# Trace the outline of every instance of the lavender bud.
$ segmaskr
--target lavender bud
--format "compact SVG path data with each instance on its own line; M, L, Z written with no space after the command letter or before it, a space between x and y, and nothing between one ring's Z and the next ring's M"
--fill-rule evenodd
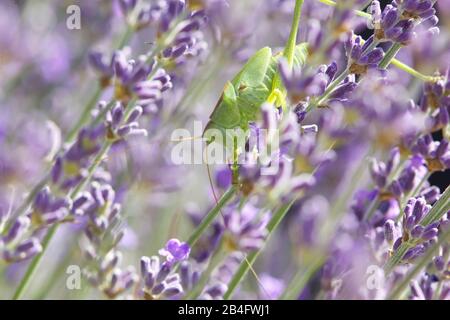
M390 29L394 24L396 21L397 20L398 10L390 5L387 5L385 9L384 16L382 20L382 26L384 30Z
M421 238L423 239L421 240L427 241L431 240L436 237L438 233L438 229L436 228L430 228L432 229L428 229L425 231L424 232Z
M403 192L402 188L399 182L395 180L389 185L389 187L388 188L390 192L396 196L397 198L402 196Z
M445 262L442 256L437 256L439 257L435 257L433 261L435 266L438 271L443 271L445 267Z
M424 216L427 212L428 211L426 207L426 202L424 198L418 198L415 203L414 208L412 214L415 218L414 223L419 223Z
M176 59L184 54L188 49L188 45L186 44L181 44L179 45L173 49L172 54L171 52L171 57L172 59Z
M208 288L207 293L213 297L218 297L223 296L223 295L227 290L228 288L226 284L222 283L218 283Z
M403 241L402 237L398 237L400 238L397 238L395 242L394 241L393 250L397 250L401 245Z
M47 186L42 189L42 190L38 192L34 201L34 207L41 212L45 212L47 211L50 204L50 196L51 198L50 188Z
M141 277L145 279L149 273L150 271L150 258L145 256L144 256L142 257L141 258L140 263Z
M92 198L89 192L84 192L79 196L77 197L73 203L72 208L72 210L77 210L91 201L92 201Z
M389 220L386 221L384 225L384 235L387 242L388 242L391 246L394 240L395 224L395 222L394 221L389 219Z
M144 278L144 283L146 288L151 289L152 289L155 283L155 275L152 273L148 273Z
M3 237L3 241L7 244L15 241L19 239L28 229L31 223L30 219L28 217L24 216L19 216L10 228L7 234Z
M438 200L440 196L440 192L439 188L435 186L431 186L431 187L424 189L420 194L420 196L424 198L426 201L426 202L430 204L433 203Z
M417 245L417 246L408 250L403 257L404 260L408 261L413 260L423 253L424 249L424 246L422 245Z
M415 224L416 224L415 221L415 216L411 216L407 217L405 225L405 229L409 231L411 231Z
M119 125L123 118L123 109L121 105L117 105L113 108L112 113L112 124L113 128L117 127Z
M152 291L150 292L154 295L159 295L166 289L166 285L163 281L162 283L160 283L153 287Z
M50 225L63 220L68 214L68 210L65 208L61 208L55 211L44 213L40 215L40 218L45 225Z
M120 264L122 259L122 253L114 250L112 250L107 253L102 262L100 266L100 267L103 272L108 272L106 271L113 270L118 265Z
M326 70L325 73L328 77L328 82L331 82L334 78L336 74L338 69L337 64L334 60L330 65L328 65Z
M51 170L51 174L52 182L54 183L58 183L58 180L59 182L61 178L63 173L63 165L62 167L63 161L61 157L57 157L53 166Z
M24 260L30 258L35 255L41 252L42 251L42 247L38 239L33 237L34 238L24 240L24 241L19 244L16 248L14 252L14 256L15 256L17 260Z
M159 271L157 275L156 280L158 283L162 281L167 277L171 270L171 267L169 263L163 263L160 270Z
M419 238L421 237L423 233L425 228L423 226L419 225L418 225L414 227L411 232L411 236L415 238Z
M143 112L143 110L141 106L137 106L135 107L134 107L129 116L127 120L127 123L129 123L137 121L139 119Z
M166 288L164 290L162 294L166 297L170 298L171 297L175 295L179 294L183 292L183 289L179 283L175 283L177 284L172 284Z

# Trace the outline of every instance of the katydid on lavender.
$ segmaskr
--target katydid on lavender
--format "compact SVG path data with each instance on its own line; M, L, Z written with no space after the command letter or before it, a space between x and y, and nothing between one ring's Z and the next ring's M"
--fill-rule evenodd
M250 122L257 120L261 105L266 101L277 106L286 107L285 97L286 91L282 84L278 69L279 57L286 57L289 67L299 67L304 64L308 54L307 42L296 45L296 41L299 25L303 0L296 0L290 34L283 52L273 55L271 48L267 47L262 48L251 57L233 80L226 83L222 94L217 103L203 134L208 145L214 141L222 144L227 150L231 150L233 155L232 180L233 185L239 185L238 160L237 136L232 132L239 129L246 131ZM217 136L222 138L217 141Z
M235 76L233 80L227 82L223 92L217 103L203 134L208 144L212 143L213 141L221 143L227 149L233 151L233 184L238 184L237 166L236 161L238 154L236 138L232 131L239 129L247 130L250 122L257 120L260 113L260 108L263 103L267 101L272 103L277 106L286 107L285 96L285 90L279 80L278 67L279 59L283 56L281 52L275 55L272 54L272 50L268 47L264 47L255 53L247 62L239 73ZM304 65L307 55L307 43L302 43L293 47L293 66L298 67ZM218 136L222 138L220 142L217 138Z
M202 136L208 145L214 142L222 144L225 148L233 151L232 180L233 187L231 191L239 189L239 177L237 159L239 155L235 135L231 134L233 139L226 139L230 131L240 130L247 131L250 122L257 120L260 113L260 107L266 101L277 107L286 108L286 91L282 84L281 77L278 70L278 64L281 57L286 59L290 67L299 67L305 64L308 53L308 47L306 43L296 45L296 41L303 0L296 0L293 19L289 38L283 51L274 55L271 48L265 47L256 52L246 63L239 73L232 80L227 82L206 126ZM217 211L223 216L211 177L208 161L206 161L209 181L216 204ZM244 260L265 293L269 297L258 276L245 255ZM199 230L205 230L210 223L204 223ZM222 138L217 141L217 137ZM206 272L205 277L209 276Z
M267 101L275 106L286 107L285 96L285 90L282 86L278 69L279 58L283 57L281 53L274 55L269 47L264 47L257 52L249 59L240 72L236 75L232 81L228 81L203 133L203 137L208 145L215 142L223 145L226 149L231 150L233 155L232 174L232 183L234 187L239 187L239 180L237 159L238 154L235 131L241 130L245 131L249 128L249 123L258 119L261 105ZM294 39L293 53L288 61L290 65L299 66L304 65L307 55L307 44L303 43L296 46ZM219 205L219 201L215 191L211 176L209 165L207 160L208 177L213 195L222 218L225 219ZM244 260L264 292L269 297L258 276L245 255ZM196 298L201 291L201 284L200 287L195 289L192 295L187 296L191 299ZM207 279L210 273L206 272L203 278Z

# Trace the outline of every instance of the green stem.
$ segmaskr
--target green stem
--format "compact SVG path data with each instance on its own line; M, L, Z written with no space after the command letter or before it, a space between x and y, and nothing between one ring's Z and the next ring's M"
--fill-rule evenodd
M74 140L80 129L90 118L91 114L91 110L96 106L97 102L99 99L102 92L102 89L100 85L98 85L93 94L85 106L78 121L77 122L68 133L66 138L66 142L70 142Z
M197 298L201 294L209 279L212 273L216 268L224 259L226 257L227 253L225 246L222 240L219 246L219 249L210 260L207 268L202 274L201 278L191 291L182 299L186 300L193 300Z
M58 263L53 271L50 275L51 281L47 281L43 288L41 288L39 292L31 298L37 300L41 300L45 299L48 294L52 291L56 284L62 283L56 280L61 280L64 275L66 271L66 267L69 265L73 258L75 251L77 243L76 241L72 241L75 239L76 235L71 237L71 241L66 242L68 243L72 243L70 249L65 251L66 253L62 260Z
M237 190L235 186L232 186L224 193L220 199L215 207L207 214L198 227L197 227L189 238L187 242L192 248L195 244L204 232L212 223L220 212L223 207L232 199L235 194Z
M337 78L333 80L322 95L321 97L320 97L315 101L308 105L307 109L305 110L308 112L314 108L321 105L324 101L326 101L334 90L341 82L345 80L345 79L350 73L348 69L348 68L342 72Z
M398 60L394 58L395 59L392 59L391 63L399 69L404 71L413 76L423 81L428 82L435 82L439 77L425 75L421 73L413 68Z
M306 269L299 269L298 271L292 279L280 298L280 300L290 300L297 299L299 294L301 293L311 277L316 273L318 269L322 266L325 261L325 256L321 255L316 255L311 264L310 263Z
M304 0L297 0L295 4L294 13L294 15L291 26L290 34L283 53L284 57L287 59L289 66L292 66L294 57L294 54L299 26L301 15L301 10Z
M439 239L437 243L436 243L430 248L426 252L415 265L412 269L393 290L388 299L391 300L397 299L400 296L411 281L432 259L436 252L439 250L440 246L450 240L450 229L448 229Z
M48 178L48 174L36 184L26 197L22 203L14 212L11 216L10 222L8 224L6 228L7 229L14 219L23 214L35 197L40 190L44 187L47 182Z
M134 27L132 25L128 24L127 28L124 33L119 39L115 47L119 49L123 48L130 40L135 31Z
M241 263L238 269L228 285L228 289L224 295L224 300L230 299L234 291L238 285L245 276L250 268L253 264L260 253L262 252L263 248L254 251L247 256ZM271 235L280 223L294 203L298 199L295 199L290 202L282 206L275 214L269 222L267 226L268 234L266 243Z
M79 192L85 188L85 187L90 181L95 171L101 163L108 152L113 143L113 141L109 140L105 142L97 155L94 159L91 165L88 170L88 174L85 179L83 179L69 195L70 198L73 199L77 196Z
M353 10L355 14L361 17L363 17L369 19L371 18L371 16L370 14L360 10ZM335 7L337 5L336 2L329 0L315 0L321 3L326 4L326 5Z
M301 15L301 10L304 0L296 0L294 11L294 16L291 24L291 28L289 37L286 44L283 52L283 56L287 59L288 65L292 68L293 63L297 37ZM273 81L272 87L272 91L276 89L280 89L285 96L286 89L282 85L282 81L279 72L276 72Z
M380 62L379 67L382 69L386 69L395 57L402 47L402 45L398 43L394 43L386 53L382 61Z
M12 298L14 300L20 299L27 288L36 271L39 264L45 252L45 249L48 245L57 230L58 225L56 224L51 227L49 231L44 238L42 242L42 246L43 250L33 258L27 270L15 292Z
M247 255L247 256L244 260L239 266L234 276L228 285L228 288L223 298L225 300L229 300L234 291L238 285L245 276L247 273L249 269L249 265L253 265L257 258L260 252L259 250L251 253Z
M436 203L435 203L433 207L426 216L422 219L421 224L422 226L426 226L439 220L450 209L450 187L449 185Z

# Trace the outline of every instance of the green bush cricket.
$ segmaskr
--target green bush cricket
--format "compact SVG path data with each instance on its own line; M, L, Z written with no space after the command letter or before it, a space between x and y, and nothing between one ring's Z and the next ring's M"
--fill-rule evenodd
M211 115L202 135L208 145L214 142L222 144L227 151L231 151L233 156L233 163L232 167L233 177L232 181L233 185L238 185L238 166L237 161L239 152L234 131L239 130L246 132L249 127L249 123L257 120L260 114L260 107L264 102L268 102L278 107L286 108L286 91L282 83L278 68L279 61L282 57L286 59L290 67L299 67L305 64L308 54L307 42L296 45L296 41L303 0L296 0L293 19L290 34L284 50L274 55L271 48L265 47L256 52L246 63L234 78L226 83L223 91Z
M227 193L234 194L235 190L239 190L239 179L237 159L239 155L235 138L230 142L226 138L227 132L240 129L246 131L250 122L257 120L260 113L260 107L266 101L275 106L286 108L286 91L282 84L278 68L279 58L285 57L289 66L301 67L305 63L308 53L307 43L296 44L297 33L300 19L303 0L296 0L291 30L287 43L283 52L274 55L269 47L265 47L256 52L246 63L239 73L232 80L227 82L221 95L213 111L202 135L208 145L214 142L222 143L225 148L233 151L232 180L233 187ZM207 158L206 159L209 183L219 212L224 217L219 205L219 201L215 191ZM270 297L261 282L250 261L244 255L244 260L248 269L252 272L263 291ZM222 141L215 141L215 135L209 133L213 130L221 132ZM200 287L197 292L202 292ZM207 227L206 223L203 228Z
M234 135L230 136L230 130L237 129L247 130L250 122L257 120L260 113L260 106L267 101L277 106L286 107L285 96L285 90L281 83L278 72L278 63L283 54L279 53L274 56L270 47L264 47L255 53L247 62L241 70L232 80L227 82L223 92L217 103L203 134L208 144L214 141L221 143L233 153L233 184L237 184L237 159L238 155L237 144ZM296 68L304 64L307 56L307 43L302 43L294 47L292 63ZM217 132L220 132L221 141L217 141Z

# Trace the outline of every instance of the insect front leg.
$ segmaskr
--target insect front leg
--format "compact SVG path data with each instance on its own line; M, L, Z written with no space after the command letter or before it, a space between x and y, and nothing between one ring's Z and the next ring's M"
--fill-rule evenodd
M267 102L268 102L277 106L281 106L284 111L286 107L286 101L285 96L281 90L277 88L274 88L267 98Z
M233 140L233 162L231 166L232 176L232 184L235 186L239 186L239 168L238 159L239 155L238 150L238 142L237 137L234 137Z

